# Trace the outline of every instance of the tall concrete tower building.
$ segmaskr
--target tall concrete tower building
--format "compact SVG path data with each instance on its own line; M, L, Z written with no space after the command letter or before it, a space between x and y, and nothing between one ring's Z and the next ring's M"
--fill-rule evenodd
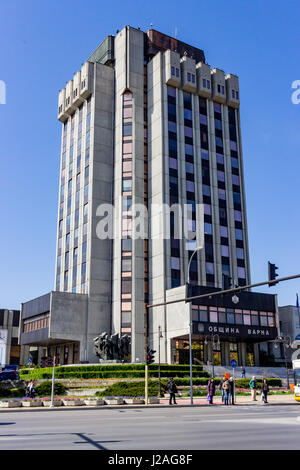
M62 124L62 133L55 290L44 298L23 305L23 322L32 321L34 315L48 315L47 332L25 331L21 340L47 346L67 362L95 361L92 339L103 331L131 335L131 362L144 362L144 310L147 303L161 302L173 295L178 295L188 279L196 286L208 289L222 288L224 275L232 279L232 284L242 286L250 283L249 257L239 108L240 98L238 77L208 65L203 51L152 29L146 32L127 26L115 36L108 36L59 94L58 117ZM176 334L167 308L161 307L149 317L149 342L156 347L159 327L163 334L162 361L179 361L173 353ZM173 210L166 216L165 206L182 210L183 217L176 217ZM191 256L202 238L203 246L188 264ZM199 226L198 208L200 204L203 212L203 225ZM138 225L143 225L145 236L137 237ZM185 325L176 327L184 339ZM181 235L187 225L189 234ZM148 213L141 214L142 205ZM106 234L103 228L108 220ZM68 355L61 351L67 347ZM196 239L189 235L196 232Z

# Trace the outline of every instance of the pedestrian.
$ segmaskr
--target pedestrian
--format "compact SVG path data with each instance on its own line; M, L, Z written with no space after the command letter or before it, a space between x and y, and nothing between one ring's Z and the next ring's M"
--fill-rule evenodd
M230 377L229 381L230 387L230 392L231 404L234 405L235 403L235 382L233 377Z
M264 403L268 403L267 398L268 393L269 391L269 387L266 379L263 379L262 384L262 398L264 402Z
M241 366L241 378L246 378L246 371L244 366Z
M208 383L208 393L207 398L210 406L211 405L213 404L213 398L215 394L215 383L214 378L211 378Z
M219 388L221 391L222 403L224 403L225 395L225 390L223 389L223 385L224 383L227 379L225 375L224 376L221 380L220 383Z
M257 401L256 397L257 389L257 385L256 378L257 377L253 376L249 383L250 389L251 389L252 401Z
M29 383L27 389L28 387L28 394L29 398L34 398L35 396L34 380L31 380Z
M227 405L229 404L230 392L230 384L228 379L226 379L223 384L222 387L222 388L224 391L224 404Z
M172 399L174 404L177 404L175 397L175 395L177 392L177 387L172 377L171 377L167 385L167 389L169 393L170 396L169 401L169 405L172 405Z

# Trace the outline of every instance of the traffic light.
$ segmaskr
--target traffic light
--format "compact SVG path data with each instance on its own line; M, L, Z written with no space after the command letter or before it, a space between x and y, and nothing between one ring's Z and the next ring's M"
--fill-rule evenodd
M271 281L276 280L276 277L278 277L278 273L277 275L276 270L279 268L276 265L269 262L268 263L268 280ZM269 288L270 287L278 283L271 283L273 284L269 284Z
M147 357L146 361L147 365L151 364L155 362L154 355L156 352L157 351L150 349L148 346L147 351Z
M223 290L229 290L232 286L232 278L229 276L225 274L223 274Z

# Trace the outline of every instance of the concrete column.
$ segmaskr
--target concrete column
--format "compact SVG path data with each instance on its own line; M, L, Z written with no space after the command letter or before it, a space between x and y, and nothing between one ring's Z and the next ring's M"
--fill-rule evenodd
M225 342L224 344L225 348L225 352L224 357L225 361L224 365L227 366L231 365L230 364L230 347L228 342Z
M246 366L247 354L246 347L246 343L242 342L244 343L240 343L239 352L239 357L240 365Z
M256 344L254 344L254 358L255 366L258 367L259 365L259 346L256 342Z

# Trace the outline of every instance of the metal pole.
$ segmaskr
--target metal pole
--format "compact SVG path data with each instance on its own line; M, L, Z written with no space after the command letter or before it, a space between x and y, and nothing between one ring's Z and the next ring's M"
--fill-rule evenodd
M232 404L234 404L235 400L235 368L233 368L233 391Z
M145 403L147 406L149 401L148 398L148 367L147 360L148 340L148 307L146 304L144 311L144 348L145 368Z
M212 376L214 379L214 340L212 336L211 339L211 352L212 368Z
M54 407L54 393L55 377L55 365L56 357L54 356L53 360L53 364L52 379L51 396L51 403L50 407Z
M159 325L158 330L158 348L159 366L158 375L159 375L158 392L158 396L160 399L161 395L161 377L160 356L160 342L161 332L161 328Z
M189 303L189 321L190 319L189 326L189 353L190 373L190 401L191 407L193 404L193 380L192 361L192 316L191 311L192 313L191 303Z
M285 343L282 342L283 346L284 354L285 365L286 369L287 385L287 389L289 389L289 379L288 366L286 356L286 347Z

